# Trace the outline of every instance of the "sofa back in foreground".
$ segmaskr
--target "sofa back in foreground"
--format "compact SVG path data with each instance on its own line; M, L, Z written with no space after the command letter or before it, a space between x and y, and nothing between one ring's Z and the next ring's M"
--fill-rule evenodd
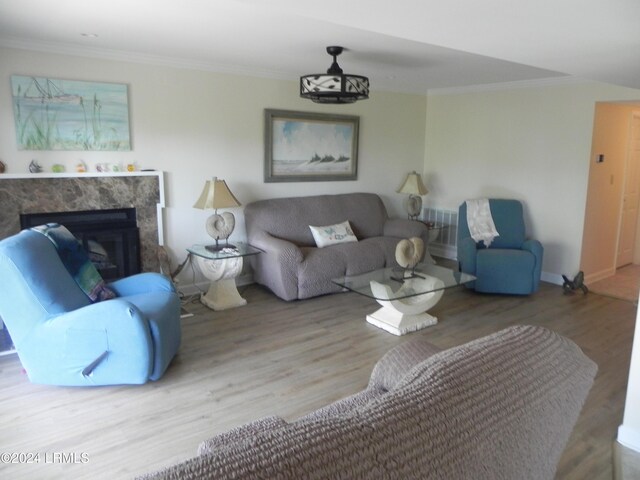
M368 389L290 423L278 417L269 417L217 436L202 443L199 456L142 478L155 479L377 479L535 480L553 479L558 463L596 374L597 366L571 341L542 327L516 326L448 350L440 351L417 337L404 342L384 356L374 369Z

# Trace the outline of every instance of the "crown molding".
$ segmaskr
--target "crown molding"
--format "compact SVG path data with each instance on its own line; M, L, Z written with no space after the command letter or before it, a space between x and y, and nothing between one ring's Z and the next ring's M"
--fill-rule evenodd
M232 64L223 64L189 59L115 50L61 43L42 42L6 37L0 37L0 47L27 50L46 53L76 56L151 65L228 74L285 80L291 80L291 76L287 73Z
M427 96L439 96L472 93L495 92L500 91L520 89L572 85L590 83L590 80L578 77L567 75L552 77L529 80L496 83L454 87L427 89Z
M90 58L167 67L174 68L270 79L292 81L291 73L232 64L223 64L190 59L108 49L65 43L55 43L21 39L10 37L0 37L0 47ZM557 77L455 87L434 88L421 91L415 89L389 86L381 88L372 88L372 92L381 91L418 95L433 96L453 95L468 93L491 92L527 88L564 85L571 85L590 82L588 80L571 76L559 76Z
M261 69L247 66L215 63L182 58L106 49L72 44L43 42L6 37L0 37L0 47L18 49L46 53L132 63L225 74L297 82L297 77L289 72ZM382 91L426 96L425 90L388 86L384 88L372 88L371 92Z

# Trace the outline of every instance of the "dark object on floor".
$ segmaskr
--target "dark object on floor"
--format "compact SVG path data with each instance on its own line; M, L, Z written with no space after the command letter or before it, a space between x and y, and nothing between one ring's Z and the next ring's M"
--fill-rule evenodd
M569 280L565 275L562 275L564 282L562 287L565 294L574 293L578 289L582 290L583 294L587 294L589 291L588 287L584 283L584 274L581 270L574 278L573 281Z

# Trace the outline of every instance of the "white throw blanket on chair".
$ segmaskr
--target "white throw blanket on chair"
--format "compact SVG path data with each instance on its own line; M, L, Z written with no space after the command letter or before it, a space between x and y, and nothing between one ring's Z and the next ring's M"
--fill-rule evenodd
M467 223L471 236L476 242L483 241L486 247L490 246L495 237L499 236L492 217L488 199L484 199L466 200L467 214Z

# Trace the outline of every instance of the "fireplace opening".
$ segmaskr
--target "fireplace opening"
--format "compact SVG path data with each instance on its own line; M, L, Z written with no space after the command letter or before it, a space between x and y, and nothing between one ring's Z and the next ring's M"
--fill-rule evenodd
M92 262L105 280L110 281L129 276L140 272L140 246L135 207L134 208L112 209L24 214L20 214L20 223L22 229L49 223L58 223L64 226L80 241L87 252Z

